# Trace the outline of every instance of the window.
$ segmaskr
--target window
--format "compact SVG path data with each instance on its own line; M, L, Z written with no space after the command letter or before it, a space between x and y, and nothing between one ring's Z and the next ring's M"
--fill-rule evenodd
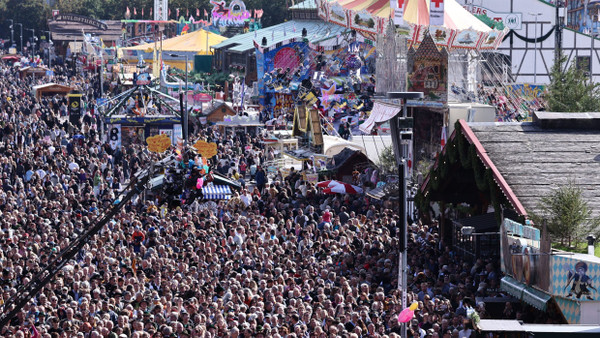
M576 61L576 65L577 69L581 70L587 75L589 75L590 71L590 56L577 56Z

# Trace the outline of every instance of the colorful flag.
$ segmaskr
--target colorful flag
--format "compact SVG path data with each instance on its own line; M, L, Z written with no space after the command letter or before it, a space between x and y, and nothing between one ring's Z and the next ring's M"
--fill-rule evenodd
M200 17L200 12L198 8L196 8L196 16L199 17Z
M207 18L208 16L208 14L205 8L204 11L204 17Z
M130 10L127 6L126 11L125 15L127 16L130 16Z
M241 96L240 107L243 107L244 103L245 89L245 76L242 81Z
M409 171L409 175L410 174L412 167L412 156L413 158L412 149L412 143L409 143L408 145L408 149L407 166Z
M144 8L142 8L142 12L141 13L143 19L144 17Z
M186 16L189 16L189 9L186 9Z
M169 7L168 13L169 19L171 15L171 10Z
M150 11L150 15L149 13L151 19L153 14L153 9L151 6Z
M133 11L134 15L137 15L137 12L135 6Z
M179 8L177 8L176 11L176 19L180 18L179 17Z
M444 24L444 0L431 0L430 5L430 16L429 25L432 26L443 26Z
M447 138L446 127L444 127L446 126L442 127L441 136L440 145L441 143L441 151L445 147Z
M406 0L390 0L390 5L393 9L393 20L395 25L402 25L404 24L404 20L403 18Z

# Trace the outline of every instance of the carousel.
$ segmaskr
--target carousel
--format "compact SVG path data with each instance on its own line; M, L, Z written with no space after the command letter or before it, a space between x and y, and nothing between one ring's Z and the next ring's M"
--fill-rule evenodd
M382 95L389 92L423 92L423 100L376 100L368 118L361 126L360 130L367 134L372 133L374 128L388 122L394 116L399 114L404 106L408 107L407 115L414 118L412 128L415 147L407 152L414 154L413 164L423 159L432 160L444 142L456 117L466 120L473 116L485 116L490 122L524 120L540 105L526 102L511 90L510 75L501 55L495 52L509 31L500 24L485 22L474 16L454 0L407 0L395 2L386 2L371 0L318 0L318 14L324 20L353 30L368 39L376 42L377 55L376 68L376 92ZM488 114L491 109L496 114Z

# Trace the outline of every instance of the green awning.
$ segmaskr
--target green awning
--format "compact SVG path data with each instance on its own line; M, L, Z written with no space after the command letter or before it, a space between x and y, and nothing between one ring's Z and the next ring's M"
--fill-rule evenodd
M552 297L550 295L542 291L536 289L532 287L526 287L523 291L522 301L523 301L529 304L542 311L546 311L548 302Z
M511 277L505 276L501 281L500 285L501 289L505 291L514 297L533 306L538 309L542 311L546 311L548 302L552 296L544 292L536 289L518 281Z
M500 285L501 289L507 292L514 297L520 300L522 299L523 292L526 287L526 285L518 281L511 277L507 276L506 276L501 279Z

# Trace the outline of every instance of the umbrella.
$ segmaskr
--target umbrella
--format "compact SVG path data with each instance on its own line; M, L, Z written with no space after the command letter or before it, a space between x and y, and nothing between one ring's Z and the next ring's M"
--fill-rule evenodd
M2 57L2 60L9 61L18 61L20 60L18 56L10 55L8 56L6 56Z
M347 183L339 182L338 181L339 184L334 185L328 188L324 189L323 193L330 194L338 193L343 194L356 194L364 192L361 188Z
M86 136L79 134L77 134L72 137L75 139L84 139L85 137Z
M337 185L342 184L341 182L334 180L329 180L325 181L319 182L317 184L317 187L325 188L330 187Z

